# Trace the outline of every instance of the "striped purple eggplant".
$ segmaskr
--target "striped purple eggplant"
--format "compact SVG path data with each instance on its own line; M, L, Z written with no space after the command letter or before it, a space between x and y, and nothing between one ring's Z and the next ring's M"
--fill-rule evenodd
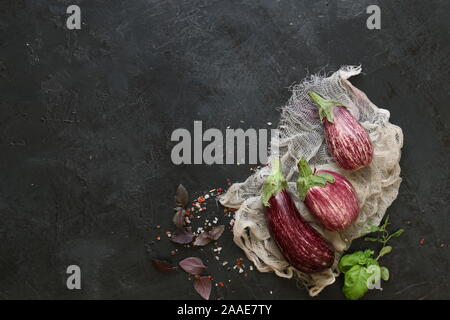
M343 176L335 172L324 170L319 170L313 173L305 159L301 159L298 164L300 178L297 181L297 190L301 199L302 199L309 210L324 227L332 231L339 231L344 229L356 220L359 214L359 207L356 193L351 183Z
M334 261L334 252L330 244L312 227L304 220L298 211L287 189L287 180L282 176L280 160L278 159L273 162L273 172L265 181L263 187L262 197L265 208L265 215L268 228L271 236L277 245L280 251L285 258L292 266L301 271L307 273L313 273L318 272L330 267Z
M338 164L344 169L354 171L371 163L373 156L373 145L367 132L362 126L341 103L325 99L314 92L308 92L309 95L319 108L319 112L320 118L324 126L324 130L327 144L330 152L333 156Z

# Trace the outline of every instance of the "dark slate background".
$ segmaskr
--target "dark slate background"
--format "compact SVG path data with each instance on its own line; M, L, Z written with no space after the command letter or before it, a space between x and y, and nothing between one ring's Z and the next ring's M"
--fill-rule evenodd
M183 183L194 197L214 187L227 187L226 179L243 180L249 175L249 166L213 165L172 165L170 133L177 128L192 128L194 120L202 120L205 127L268 128L267 122L277 123L279 115L276 109L290 97L289 87L311 73L335 71L342 64L363 64L364 74L351 80L378 105L391 111L391 122L403 127L405 139L401 162L403 181L398 198L388 211L392 218L392 229L403 227L407 232L393 243L395 251L383 260L391 271L391 280L383 285L384 290L367 294L366 299L449 299L449 117L449 1L301 1L297 0L231 1L134 0L126 1L2 0L0 7L0 299L62 299L89 298L198 299L191 283L181 271L162 276L150 265L151 258L158 257L175 263L184 256L197 255L208 261L209 269L217 281L233 280L225 288L213 289L212 298L239 299L308 299L307 293L292 281L279 278L272 274L252 273L246 278L220 267L212 258L209 247L203 251L188 249L173 257L169 253L174 247L163 234L171 228L173 194L178 183ZM70 291L65 288L66 266L77 263L82 268L82 291ZM66 8L70 3L81 6L83 24L81 31L70 31L65 28ZM366 29L366 6L378 3L382 12L382 30ZM228 231L222 238L224 258L230 260L243 256ZM336 284L325 289L318 299L341 299L342 278ZM352 248L365 248L368 244L357 240ZM208 215L221 213L220 209L210 209ZM159 243L151 243L158 234L163 238Z

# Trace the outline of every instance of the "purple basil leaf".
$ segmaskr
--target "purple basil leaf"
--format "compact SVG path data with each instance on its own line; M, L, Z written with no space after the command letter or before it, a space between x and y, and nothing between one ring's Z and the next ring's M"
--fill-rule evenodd
M181 183L177 188L175 196L175 202L176 206L186 208L189 202L189 196L187 191L183 185Z
M173 222L178 229L179 229L185 226L185 211L183 208L179 208L175 214L173 218Z
M180 244L187 244L193 241L194 235L193 235L191 227L183 227L185 228L180 228L176 230L172 233L171 240L173 242Z
M186 272L193 275L198 275L206 269L206 266L205 266L200 258L193 257L189 257L179 262L180 267Z
M154 267L159 271L163 273L167 273L177 268L176 267L165 261L160 260L156 259L154 259L151 261Z
M209 237L213 240L218 240L222 234L224 230L225 226L224 225L220 225L215 227L210 231L209 232Z
M211 239L208 232L203 232L197 237L193 244L195 246L204 246L211 242Z
M208 276L204 276L202 277L196 277L194 281L194 287L197 292L203 299L208 300L209 300L212 285L211 280Z

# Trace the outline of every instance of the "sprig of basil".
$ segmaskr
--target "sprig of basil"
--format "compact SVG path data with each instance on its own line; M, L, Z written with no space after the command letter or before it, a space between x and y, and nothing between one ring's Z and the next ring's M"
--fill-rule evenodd
M361 298L369 289L369 281L374 284L381 279L385 280L385 276L387 273L387 279L389 274L386 267L380 267L378 261L372 257L375 252L371 250L367 250L363 251L358 251L351 254L344 255L339 262L339 270L344 273L344 283L343 292L347 299L355 300Z
M378 237L366 237L364 240L371 242L380 242L382 245L377 257L373 258L374 251L369 249L363 251L359 251L342 256L338 265L339 269L344 275L344 281L343 292L347 299L355 300L360 298L366 294L369 289L374 288L377 283L381 280L388 281L390 276L388 268L379 265L378 260L391 252L393 248L386 243L391 239L398 237L405 231L402 228L391 234L390 234L387 228L390 223L388 215L382 225L378 226L369 226L368 231L378 233Z

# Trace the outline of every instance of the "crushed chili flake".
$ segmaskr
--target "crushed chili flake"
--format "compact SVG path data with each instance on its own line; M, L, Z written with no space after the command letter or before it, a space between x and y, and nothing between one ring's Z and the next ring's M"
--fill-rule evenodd
M161 240L160 236L157 236L156 239L157 241Z
M422 239L418 242L422 245L425 243L425 239Z
M224 287L225 284L223 282L219 282L218 285L222 287Z

